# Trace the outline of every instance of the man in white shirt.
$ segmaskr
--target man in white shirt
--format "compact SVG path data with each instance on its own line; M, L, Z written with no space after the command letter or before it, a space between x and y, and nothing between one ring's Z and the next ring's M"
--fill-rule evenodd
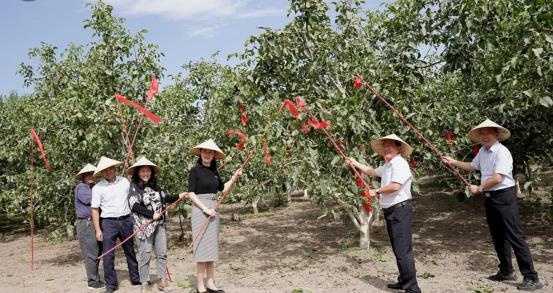
M416 277L416 271L413 253L412 234L413 208L411 202L412 197L411 193L412 175L408 164L405 159L412 153L412 149L409 145L394 134L377 139L371 143L371 148L377 153L383 157L385 164L375 169L368 166L364 165L353 159L349 158L348 162L364 174L374 177L381 177L381 183L380 188L373 190L371 196L380 195L380 204L383 209L387 226L387 230L398 267L399 272L399 276L396 283L392 284L388 284L388 288L395 289L402 289L408 292L421 292Z
M543 284L539 281L538 274L534 269L532 257L521 228L519 216L519 209L516 196L515 181L512 174L513 162L511 154L507 148L499 142L509 138L510 131L487 118L483 123L472 129L468 135L470 139L483 145L472 162L461 162L445 156L444 161L467 171L481 171L481 184L468 187L471 193L475 194L482 193L486 196L485 200L486 216L494 245L499 261L499 272L488 279L495 281L516 281L517 277L513 269L512 261L511 248L514 250L519 268L524 278L523 283L516 287L520 290L531 291L542 288Z
M115 175L115 166L122 163L102 156L94 173L95 177L104 177L92 188L92 198L91 202L92 212L92 216L95 227L97 240L102 242L104 253L114 247L118 238L121 241L133 234L133 221L130 215L130 208L128 202L128 194L130 183L126 178ZM115 252L113 251L103 257L104 277L106 288L106 292L112 292L118 288L118 282L114 264L115 256ZM128 241L122 245L127 262L131 284L136 285L141 285L139 276L138 267L133 244L133 241Z

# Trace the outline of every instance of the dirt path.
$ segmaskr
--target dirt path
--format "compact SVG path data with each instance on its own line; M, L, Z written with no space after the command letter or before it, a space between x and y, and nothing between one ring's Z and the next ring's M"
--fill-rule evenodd
M320 214L318 207L308 202L293 202L290 207L274 209L255 217L244 213L242 222L230 222L230 213L245 210L237 205L224 207L223 212L220 261L216 271L218 284L228 292L291 292L295 289L301 289L305 292L400 292L386 289L386 284L394 280L398 273L383 223L376 223L371 233L372 247L369 252L357 249L357 235L350 223L318 218ZM497 283L489 281L485 278L496 271L496 260L485 221L482 199L474 198L461 203L441 193L430 193L415 199L415 215L414 234L416 263L420 286L424 292L470 292L470 287L488 292L516 292L515 283ZM84 267L82 263L77 241L70 241L59 244L47 244L43 236L37 239L36 271L32 274L29 261L30 241L27 236L3 237L1 243L0 292L86 292ZM553 231L551 225L534 213L529 206L523 205L522 221L540 277L546 285L542 292L553 292ZM178 218L174 217L169 225L168 232L170 247L168 263L174 279L180 286L173 282L174 292L193 292L195 282L193 261L190 250L179 240ZM140 292L139 286L130 286L122 252L118 251L116 258L121 292Z

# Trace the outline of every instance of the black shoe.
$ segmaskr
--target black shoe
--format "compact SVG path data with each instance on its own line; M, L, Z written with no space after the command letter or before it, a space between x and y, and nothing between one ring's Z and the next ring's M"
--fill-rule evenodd
M131 279L131 283L133 286L142 285L142 281L141 283L140 280L136 281L132 281Z
M95 283L97 284L92 284L87 286L87 289L92 290L100 290L105 289L105 285L104 285L101 283Z
M104 292L107 293L113 293L116 289L117 288L107 287L106 287Z
M391 284L387 284L387 288L392 289L398 290L402 290L403 289L401 284L398 281L397 283Z
M499 281L516 281L517 279L516 273L515 272L507 273L503 273L500 271L499 270L496 274L488 277L489 280L501 282Z
M206 288L208 293L225 293L225 291L220 289L214 290L215 289Z
M529 279L525 277L523 280L523 282L518 286L517 287L518 290L531 291L537 290L543 288L543 284L538 280Z

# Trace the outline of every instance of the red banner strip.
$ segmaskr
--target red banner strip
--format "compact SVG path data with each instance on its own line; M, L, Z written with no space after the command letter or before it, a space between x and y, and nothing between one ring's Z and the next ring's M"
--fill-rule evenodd
M148 117L153 123L158 123L162 120L161 119L143 107L134 102L133 102L118 94L115 94L115 98L119 101L123 103L131 106L138 110Z
M37 145L41 154L43 161L48 171L51 171L52 169L46 157L46 155L43 148L43 145L40 140L34 129L31 129L31 134Z

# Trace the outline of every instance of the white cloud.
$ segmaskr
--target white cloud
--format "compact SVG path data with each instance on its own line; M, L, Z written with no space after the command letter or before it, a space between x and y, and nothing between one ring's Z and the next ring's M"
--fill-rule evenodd
M284 17L286 14L286 7L269 6L276 4L271 0L103 0L107 3L113 6L117 13L126 16L136 17L145 16L157 16L170 21L179 22L185 25L186 34L192 37L208 39L213 38L218 35L220 31L238 21L244 19L250 19L274 16L279 16ZM84 0L87 1L96 1L94 0Z
M218 35L218 30L221 26L193 26L195 27L190 27L187 34L192 37L200 37L205 39L209 39L213 38Z
M107 0L107 2L112 5L123 14L140 16L143 15L153 15L162 17L171 20L206 20L214 17L221 18L254 18L280 15L284 15L285 10L272 7L261 7L253 4L260 1L244 0Z

